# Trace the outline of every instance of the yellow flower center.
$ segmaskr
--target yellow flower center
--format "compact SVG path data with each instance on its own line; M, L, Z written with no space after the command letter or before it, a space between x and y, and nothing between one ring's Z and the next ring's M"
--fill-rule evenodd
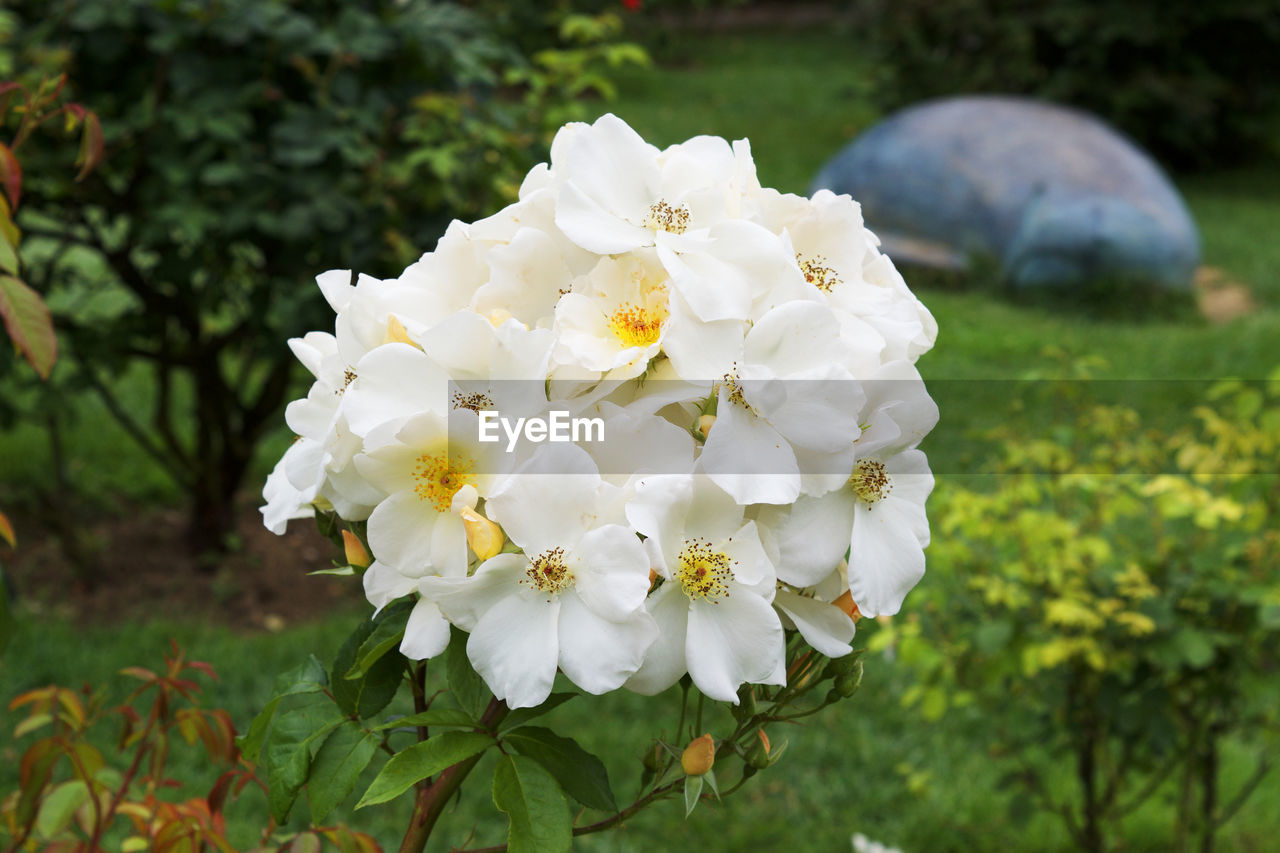
M658 342L664 317L656 310L638 307L628 302L621 304L609 319L609 329L625 347L646 347Z
M729 595L729 582L732 578L732 560L725 553L714 550L708 541L698 539L684 541L684 546L678 557L678 566L675 576L687 596L692 599L701 599L714 603Z
M454 495L465 485L476 485L472 473L473 462L466 455L443 452L432 454L425 453L418 456L412 475L417 482L413 489L420 499L430 502L438 512L450 512Z
M806 281L824 292L831 292L835 286L841 283L836 271L826 263L826 258L820 255L812 257L797 254L797 261Z
M543 552L531 560L526 572L526 579L521 581L546 594L553 595L561 592L573 583L574 577L565 559L564 550L560 548L554 548Z
M860 461L855 468L849 482L858 498L869 507L888 496L892 488L892 481L881 461L868 459Z
M344 371L342 386L335 391L335 395L341 396L347 388L357 377L357 375L353 368L348 367Z
M728 373L723 376L721 381L727 393L727 398L730 403L738 405L749 411L753 411L751 407L746 401L735 370L735 373Z
M664 231L675 234L682 234L687 231L690 218L690 211L688 207L682 204L675 208L664 200L659 200L651 205L644 223L645 228Z

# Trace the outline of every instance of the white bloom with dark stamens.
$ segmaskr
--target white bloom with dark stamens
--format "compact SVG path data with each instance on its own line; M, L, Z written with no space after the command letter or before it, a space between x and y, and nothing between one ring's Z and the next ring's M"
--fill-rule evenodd
M648 477L637 484L635 496L627 503L627 516L634 528L645 535L647 549L664 581L646 602L660 633L639 671L627 681L627 688L650 695L666 689L688 671L696 687L709 697L737 704L737 689L742 683L785 684L783 628L770 604L775 591L775 572L752 521L743 520L743 508L704 476L669 476Z
M513 708L537 706L548 697L558 668L581 689L597 695L617 688L638 669L658 631L643 605L649 588L649 560L637 536L623 524L618 489L602 481L586 452L572 445L548 445L541 448L486 502L486 510L523 554L501 554L484 562L472 577L424 579L419 586L451 621L470 632L467 648L469 660L496 696Z

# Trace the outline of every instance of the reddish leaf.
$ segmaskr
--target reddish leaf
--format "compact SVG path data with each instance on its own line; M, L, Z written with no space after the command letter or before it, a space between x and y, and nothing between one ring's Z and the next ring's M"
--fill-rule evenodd
M12 547L16 547L17 543L15 531L9 519L2 513L0 513L0 538L4 539Z
M20 280L12 276L0 275L0 316L9 335L18 350L43 379L47 380L57 355L57 343L49 310L39 295Z
M230 770L223 773L214 784L207 798L208 809L215 814L219 814L224 807L232 787L241 771Z
M104 141L100 123L96 114L86 111L79 155L75 163L82 167L74 180L81 181L96 167L103 157L104 147Z
M17 211L21 194L22 172L21 165L12 151L6 144L0 142L0 182L9 199L10 209Z

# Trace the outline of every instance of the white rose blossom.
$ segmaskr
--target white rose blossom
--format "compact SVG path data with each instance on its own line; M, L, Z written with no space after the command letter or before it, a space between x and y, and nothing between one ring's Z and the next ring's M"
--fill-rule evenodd
M530 170L514 203L477 223L452 222L436 246L394 278L382 280L337 269L316 277L333 315L332 328L289 341L314 383L287 411L286 422L297 436L266 482L263 521L274 532L315 511L334 512L366 537L373 562L361 571L365 595L377 612L405 596L414 600L400 649L416 661L442 654L455 627L467 633L467 657L495 695L516 708L543 703L559 673L590 694L625 687L652 695L686 675L708 697L735 703L741 685L786 683L786 637L794 631L819 654L836 658L852 651L855 615L895 614L923 572L929 529L924 505L934 482L920 444L939 417L914 363L936 340L937 325L867 230L856 201L821 190L810 199L761 187L748 144L704 136L658 150L613 114L590 124L570 123L554 137L548 162ZM561 416L599 423L602 437L560 443L546 424ZM479 424L502 420L497 442L482 438Z

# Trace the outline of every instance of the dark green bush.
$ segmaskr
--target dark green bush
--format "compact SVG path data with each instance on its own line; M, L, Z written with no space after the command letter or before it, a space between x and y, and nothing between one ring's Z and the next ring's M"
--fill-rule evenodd
M392 0L359 3L301 0L17 0L8 4L5 60L18 75L65 70L72 96L102 116L107 157L94 177L77 186L63 169L44 168L33 150L25 204L29 281L62 311L57 323L71 359L58 379L95 390L134 436L192 498L193 545L216 549L231 524L231 505L263 432L277 423L294 372L285 339L323 325L324 303L310 279L328 268L351 268L389 277L432 244L451 218L475 218L511 199L522 173L542 158L555 126L575 116L576 101L605 87L596 67L635 56L608 41L617 30L606 21L564 16L517 45L481 15L459 3ZM149 400L116 400L112 378L141 363L148 366ZM96 311L77 306L91 293Z
M1177 168L1204 168L1226 165L1264 152L1273 138L1280 109L1280 5L1276 0L1227 0L1211 3L1189 0L1155 3L1145 0L1046 0L1036 3L1014 0L876 0L863 8L865 43L877 54L885 75L878 92L881 105L888 110L935 96L980 92L1030 94L1082 107L1101 115L1149 148L1160 159Z

